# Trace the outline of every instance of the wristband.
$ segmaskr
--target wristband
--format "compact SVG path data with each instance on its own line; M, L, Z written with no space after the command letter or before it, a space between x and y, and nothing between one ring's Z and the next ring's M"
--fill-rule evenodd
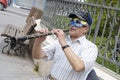
M63 50L68 47L71 47L68 45L66 45L62 47Z

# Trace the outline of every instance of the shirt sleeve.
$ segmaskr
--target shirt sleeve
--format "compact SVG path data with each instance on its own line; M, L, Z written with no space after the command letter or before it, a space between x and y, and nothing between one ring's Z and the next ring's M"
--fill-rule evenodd
M53 59L55 52L56 46L55 42L54 44L51 44L46 46L42 48L47 57L48 61L49 60Z
M93 47L86 48L86 49L82 51L80 56L84 63L85 67L85 71L90 71L92 68L96 60L98 54L98 50L96 46L91 46Z

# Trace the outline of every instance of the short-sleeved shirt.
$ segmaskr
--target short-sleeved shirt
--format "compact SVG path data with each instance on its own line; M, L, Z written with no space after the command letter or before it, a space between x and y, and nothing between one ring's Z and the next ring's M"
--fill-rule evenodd
M83 36L73 41L71 39L69 35L66 39L67 44L69 45L74 52L74 54L75 54L81 58L81 60L83 60L85 66L85 70L78 72L77 72L73 69L71 65L67 59L67 58L64 52L61 47L61 46L57 40L55 43L54 43L50 45L43 48L43 50L46 54L47 55L49 60L52 59L54 60L54 64L51 71L51 75L58 80L86 80L87 76L92 69L96 59L97 58L98 50L95 44L94 44L88 40L87 40L85 36Z

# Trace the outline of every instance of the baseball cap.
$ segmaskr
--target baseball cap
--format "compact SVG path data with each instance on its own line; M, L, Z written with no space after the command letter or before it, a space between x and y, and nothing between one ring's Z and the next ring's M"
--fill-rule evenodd
M87 22L90 27L92 23L92 18L89 12L86 13L81 11L81 12L74 13L70 13L68 17L71 18L78 18L82 20Z

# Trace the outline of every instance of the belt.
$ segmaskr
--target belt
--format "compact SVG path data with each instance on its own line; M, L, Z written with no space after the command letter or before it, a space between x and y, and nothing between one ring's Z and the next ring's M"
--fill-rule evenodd
M52 74L49 74L48 77L49 80L58 80L56 79L55 78L50 75Z

